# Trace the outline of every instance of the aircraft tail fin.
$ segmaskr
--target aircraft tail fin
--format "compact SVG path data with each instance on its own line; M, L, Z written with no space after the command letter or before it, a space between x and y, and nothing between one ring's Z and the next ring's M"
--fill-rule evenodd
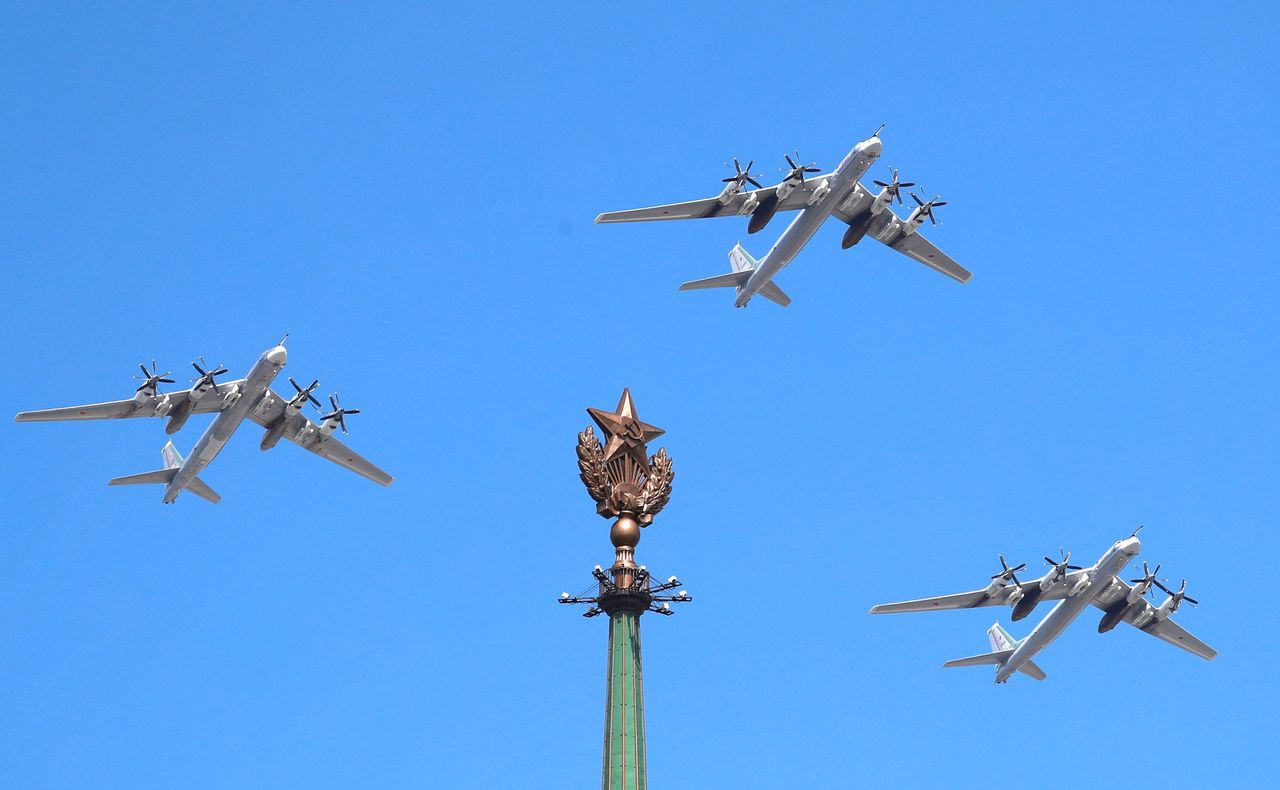
M729 251L729 257L732 271L737 273L754 271L760 263L742 247L739 242Z
M162 457L166 469L178 469L182 464L184 459L180 453L174 445L172 441L168 441L162 449Z
M1020 640L1016 639L1010 634L997 622L990 627L987 632L990 644L993 651L1011 650L1017 646Z
M692 290L714 288L740 288L744 286L759 265L759 261L754 258L738 243L729 251L729 259L732 271L729 273L683 283L678 290ZM791 303L791 298L772 282L767 282L758 291L761 295L779 305L785 307Z
M162 484L167 485L173 481L183 463L183 458L171 441L162 448L162 457L165 465L164 469L119 477L111 479L108 484L112 486L150 484ZM185 485L185 489L215 504L222 498L197 476Z
M991 665L998 665L1002 664L1014 653L1013 649L1002 650L949 661L942 665L946 668L970 666Z

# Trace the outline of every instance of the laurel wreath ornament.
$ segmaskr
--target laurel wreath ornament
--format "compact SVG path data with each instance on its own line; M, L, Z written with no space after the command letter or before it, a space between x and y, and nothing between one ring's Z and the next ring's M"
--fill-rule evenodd
M603 448L593 429L589 427L578 435L578 445L577 450L580 478L586 487L589 495L599 504L605 503L611 496L613 487L606 471Z
M634 513L641 526L647 526L669 501L674 477L673 461L663 448L649 459L649 472L642 475L644 481L637 487L636 482L615 480L605 460L603 447L592 428L589 427L578 435L577 453L581 479L588 493L597 504L597 511L602 517L611 518L625 512Z
M674 477L673 461L662 447L650 460L650 473L641 491L640 498L641 515L649 517L642 520L642 524L646 524L664 508L670 499Z

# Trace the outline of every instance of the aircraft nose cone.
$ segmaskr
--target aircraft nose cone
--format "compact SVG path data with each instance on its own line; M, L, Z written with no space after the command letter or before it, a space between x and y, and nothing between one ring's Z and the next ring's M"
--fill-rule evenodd
M882 148L882 143L878 137L874 137L864 142L864 151L869 155L875 157L881 156Z
M274 364L282 366L287 362L287 350L282 346L277 346L268 351L265 356L268 361Z

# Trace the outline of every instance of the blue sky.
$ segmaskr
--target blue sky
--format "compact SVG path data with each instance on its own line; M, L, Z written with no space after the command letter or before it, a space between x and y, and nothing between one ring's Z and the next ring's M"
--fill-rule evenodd
M572 447L590 406L611 408L625 385L676 461L675 496L637 551L658 575L680 574L698 601L671 619L644 620L650 768L653 787L1068 786L1083 772L1097 785L1251 786L1271 780L1278 638L1269 593L1278 509L1276 185L1276 11L1260 3L1223 10L1075 5L1054 13L1010 7L659 4L607 11L591 4L521 8L475 2L451 6L187 6L148 10L44 4L4 9L3 110L0 329L8 348L4 412L128 396L137 362L153 358L185 377L196 353L239 371L288 331L291 373L358 407L349 442L399 477L386 491L285 444L264 455L247 426L203 476L225 499L161 505L159 488L107 489L107 478L159 467L160 422L0 426L9 470L0 483L0 758L9 784L25 787L593 787L599 771L606 627L553 603L611 557L606 527L578 482ZM753 158L771 181L790 149L828 168L883 122L886 163L950 201L930 237L976 273L963 287L872 243L840 251L840 227L825 227L779 281L796 302L732 310L729 292L676 293L679 281L721 273L735 240L762 256L785 223L748 238L741 221L595 227L597 212L714 194L730 157ZM1005 557L1033 564L1062 545L1089 561L1143 523L1144 556L1203 603L1178 619L1223 654L1209 664L1127 628L1099 637L1090 613L1039 658L1049 680L994 686L986 670L940 670L942 661L987 650L984 630L997 618L1021 637L1005 611L869 618L872 603L979 587ZM196 418L176 439L185 453L205 424Z

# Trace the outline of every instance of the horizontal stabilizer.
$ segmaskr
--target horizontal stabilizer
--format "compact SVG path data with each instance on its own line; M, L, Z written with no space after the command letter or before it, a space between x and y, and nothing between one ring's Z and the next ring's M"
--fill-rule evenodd
M124 485L155 484L169 484L176 475L178 470L174 468L160 470L114 478L109 481L109 485L113 486Z
M791 302L791 298L776 285L772 280L764 284L758 292L762 296L783 307L787 307Z
M942 665L946 668L969 666L992 665L1000 665L1010 657L1015 650L1009 649L949 661Z
M193 477L186 487L186 490L203 498L210 502L215 504L219 502L221 498L217 493L198 477Z
M1033 662L1028 660L1019 666L1018 670L1038 681L1043 681L1046 677L1046 673Z
M683 291L702 289L740 287L746 283L750 278L752 271L745 271L733 272L693 281L685 282L678 289Z

